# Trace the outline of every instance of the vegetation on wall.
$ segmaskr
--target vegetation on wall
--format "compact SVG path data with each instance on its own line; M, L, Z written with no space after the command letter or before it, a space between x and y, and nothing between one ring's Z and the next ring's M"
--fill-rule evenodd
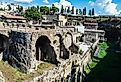
M107 54L106 49L109 48L109 47L106 42L101 42L103 43L99 43L98 46L100 49L98 54L97 57L93 56L92 61L86 68L86 72L87 74L90 73L91 69L93 69L98 63L99 61L100 63L100 59L103 59L106 55ZM96 62L95 63L95 61L96 61Z
M83 52L81 48L79 51L80 56L81 55L82 55Z
M120 71L121 67L121 64L120 66L121 60L121 52L116 52L119 50L120 50L117 44L118 43L112 42L107 41L108 45L106 47L105 42L103 45L101 42L102 45L99 44L99 46L101 49L101 51L100 51L98 56L94 57L93 58L92 62L90 63L86 70L87 74L83 82L120 82L121 78L120 76L121 70ZM106 49L107 48L109 49Z

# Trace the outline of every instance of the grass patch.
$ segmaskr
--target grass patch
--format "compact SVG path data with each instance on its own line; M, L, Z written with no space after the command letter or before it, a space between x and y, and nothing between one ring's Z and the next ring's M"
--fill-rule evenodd
M5 78L6 82L27 82L33 78L34 77L38 76L42 74L44 70L46 70L55 66L55 65L48 63L45 62L40 64L38 67L38 70L33 73L27 74L25 74L19 71L11 66L7 63L3 61L0 61L0 72L1 70Z
M121 64L120 66L121 60L121 56L120 54L115 52L117 49L118 51L118 48L116 44L112 42L113 43L108 43L109 46L107 50L105 48L106 52L105 50L106 53L103 52L105 51L102 51L98 54L102 56L97 57L99 58L92 57L95 58L94 60L93 58L94 61L91 62L91 64L89 64L91 69L88 68L89 71L88 74L85 79L84 82L121 82L121 74L120 76L121 70L120 71L121 67ZM102 48L101 50L103 50ZM96 63L96 66L95 64ZM95 60L96 59L96 61Z
M98 52L98 57L94 57L92 58L92 62L89 63L89 65L87 65L85 70L88 75L94 67L100 62L100 59L103 59L106 55L107 54L106 49L109 48L109 47L106 42L101 42L103 43L99 43L98 46L100 49L99 54Z
M44 63L40 63L42 64L38 65L38 70L36 71L40 74L44 73L43 72L43 70L47 70L53 67L56 67L54 66L56 65L52 64L46 62Z

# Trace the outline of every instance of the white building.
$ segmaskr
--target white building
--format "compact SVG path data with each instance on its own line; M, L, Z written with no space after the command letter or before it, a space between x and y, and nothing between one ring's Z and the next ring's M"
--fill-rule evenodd
M7 10L5 9L9 9L7 7L7 3L5 2L6 3L0 2L0 9Z
M0 9L2 9L6 11L9 11L13 12L17 10L18 5L14 3L1 2L0 3ZM9 10L9 6L11 9Z

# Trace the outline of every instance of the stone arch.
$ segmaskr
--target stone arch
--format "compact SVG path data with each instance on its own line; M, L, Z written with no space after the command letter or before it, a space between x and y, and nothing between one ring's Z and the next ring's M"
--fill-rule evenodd
M70 35L70 41L71 41L69 45L69 41L67 41L68 45L67 43L68 46L67 47L71 52L72 56L74 52L75 53L77 54L78 52L78 48L79 50L78 46L75 45L73 39L74 36L73 35L71 32L67 32L66 35Z
M6 60L8 57L9 44L9 37L5 36L7 35L0 34L0 56L1 58L0 59Z
M57 59L57 56L55 52L54 48L51 44L51 43L50 39L46 36L45 35L41 35L37 40L35 45L36 49L36 60L41 61L39 60L44 61L46 61L56 64L58 63L56 57Z
M72 44L73 42L73 34L70 32L65 33L68 34L71 36Z
M59 44L60 42L59 46L60 52L59 53L59 57L63 59L69 59L69 53L68 48L67 50L65 43L64 45L64 41L63 43L65 36L64 38L61 34L57 34L55 35L59 37Z

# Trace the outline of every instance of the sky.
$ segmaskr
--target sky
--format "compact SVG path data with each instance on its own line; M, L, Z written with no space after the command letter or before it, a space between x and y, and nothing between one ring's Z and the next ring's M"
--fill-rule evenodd
M39 6L44 5L49 5L56 4L54 5L60 8L61 8L61 5L65 5L63 6L66 7L70 6L70 7L74 6L75 8L79 8L83 9L85 6L87 9L88 10L92 8L95 8L95 11L96 15L102 14L105 15L119 15L121 11L121 1L119 0L0 0L2 2L15 2L26 7L31 6L41 5Z

